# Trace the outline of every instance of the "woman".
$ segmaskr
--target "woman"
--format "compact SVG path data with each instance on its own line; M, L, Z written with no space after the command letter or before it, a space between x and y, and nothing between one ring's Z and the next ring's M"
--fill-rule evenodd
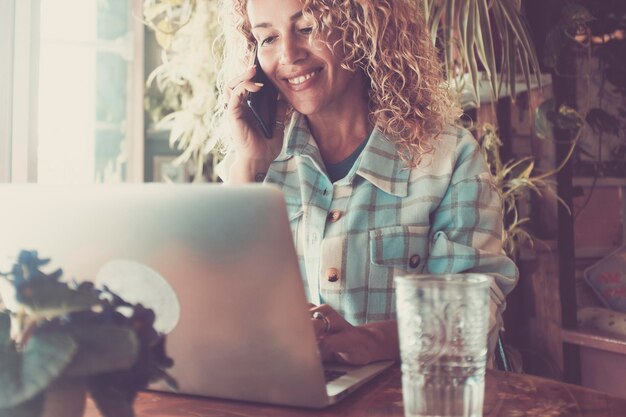
M502 202L473 137L466 131L451 124L460 114L442 85L441 67L415 0L224 0L226 35L226 64L232 76L232 63L248 63L237 76L225 82L223 120L230 139L230 151L219 171L228 183L262 181L282 187L323 358L358 364L399 357L393 277L409 273L474 271L494 274L490 338L492 349L501 323L504 295L514 288L518 269L502 252ZM264 71L280 93L277 124L272 140L264 138L245 104L247 95L264 87L252 81L256 71ZM256 51L260 68L251 65Z

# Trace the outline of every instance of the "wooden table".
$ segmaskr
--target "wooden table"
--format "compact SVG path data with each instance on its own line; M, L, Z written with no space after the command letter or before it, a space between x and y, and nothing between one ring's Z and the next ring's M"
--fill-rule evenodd
M311 410L195 397L160 393L141 393L135 403L136 417L304 417L308 416L329 417L404 417L403 410L400 368L395 366L337 404L322 410ZM534 376L493 371L487 371L484 409L484 417L626 417L626 400L584 388ZM85 417L100 417L92 402L88 401Z

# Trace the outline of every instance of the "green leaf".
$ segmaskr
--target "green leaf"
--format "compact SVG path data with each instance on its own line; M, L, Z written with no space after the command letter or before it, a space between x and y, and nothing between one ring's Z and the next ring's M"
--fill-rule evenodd
M502 12L509 24L508 25L514 33L519 44L518 49L520 54L525 54L529 59L531 65L535 72L535 76L539 86L542 86L541 79L539 62L534 48L531 42L530 34L522 19L519 11L515 4L510 0L499 0L498 3L500 4ZM531 86L527 85L528 89L530 90Z
M541 139L545 139L552 138L552 126L548 118L548 114L551 112L554 112L555 104L554 99L551 98L541 103L535 110L534 124L533 129L536 136Z
M30 400L19 405L14 407L8 408L0 408L0 417L40 417L43 410L44 400L44 395L43 393L36 396Z
M528 55L524 54L519 51L519 57L523 71L524 76L527 86L531 86L531 81L530 77L531 69L530 64L528 59ZM513 98L515 94L515 82L513 82L512 85L512 89L511 94ZM514 78L514 73L513 76Z
M508 87L509 92L515 92L516 45L513 41L512 33L501 11L499 3L493 3L492 9L491 9L496 26L500 35L501 44L500 63L500 71L502 75L499 80L497 90L497 97L501 96L502 85L505 80L509 82Z
M68 376L86 376L130 368L136 362L139 345L139 341L134 331L130 328L112 325L82 325L64 325L63 332L74 340L78 345L78 350L72 361L65 371Z
M455 24L454 26L455 10L455 0L446 0L445 5L446 9L444 14L445 22L443 29L444 33L444 45L450 45L450 47L444 49L445 62L446 68L447 73L453 73L454 64L453 53L453 48L452 48L454 36L454 32Z
M479 57L481 57L485 71L490 82L491 92L493 99L497 99L498 81L497 68L496 64L492 30L491 29L491 22L489 16L489 6L486 0L482 0L478 6L480 26L479 35L480 44L478 49Z
M522 171L517 174L516 177L519 178L525 179L529 179L532 172L534 168L534 158L529 158L525 161L525 157L523 161L528 165L526 167L522 169ZM520 164L520 168L521 166L523 164Z
M5 351L11 348L13 344L11 338L10 334L11 328L11 317L9 313L5 311L0 312L0 354Z
M475 31L476 19L476 1L471 1L469 5L466 32L466 42L464 56L469 67L469 71L472 82L474 88L474 92L477 102L480 103L480 96L479 89L480 81L478 75L478 69L476 59L474 55L474 49L476 30Z
M35 319L44 318L49 319L77 311L87 310L100 303L97 293L90 290L74 289L70 288L66 283L55 280L48 277L42 277L32 280L26 281L17 288L17 299L19 303L27 307L30 311Z
M431 37L433 44L436 42L437 35L439 27L439 23L444 9L437 4L434 4L434 11L429 17L428 23L430 30Z
M23 353L15 352L0 352L0 388L0 407L5 408L13 407L30 399L43 391L53 380L59 376L71 360L77 349L76 343L68 335L47 333L41 333L32 335Z

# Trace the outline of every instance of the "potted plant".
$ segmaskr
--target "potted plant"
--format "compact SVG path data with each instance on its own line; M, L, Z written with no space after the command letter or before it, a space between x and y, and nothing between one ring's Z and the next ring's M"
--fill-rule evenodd
M174 364L164 351L165 337L157 333L154 328L155 313L139 304L130 304L106 288L96 288L92 282L68 283L61 280L63 272L59 269L47 275L40 269L50 261L39 258L36 251L21 251L11 271L0 273L0 291L4 305L0 313L0 408L0 417L67 417L83 415L85 393L89 393L103 417L130 417L134 415L132 405L137 392L152 382L162 379L175 386L175 383L165 370ZM68 398L79 401L73 412ZM68 390L72 393L63 397Z

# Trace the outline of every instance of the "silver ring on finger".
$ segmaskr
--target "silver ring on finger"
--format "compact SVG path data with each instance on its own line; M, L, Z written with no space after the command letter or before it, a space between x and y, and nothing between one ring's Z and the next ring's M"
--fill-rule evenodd
M275 125L277 128L284 129L285 127L285 126L284 122L277 120L276 119Z
M324 324L324 333L326 333L330 332L331 328L330 322L328 318L322 313L318 311L317 311L313 313L312 318L317 320L321 320Z

